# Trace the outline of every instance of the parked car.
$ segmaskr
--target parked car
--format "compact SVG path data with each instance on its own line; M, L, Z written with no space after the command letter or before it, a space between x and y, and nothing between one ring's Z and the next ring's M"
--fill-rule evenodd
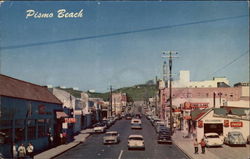
M142 123L140 119L133 118L132 120L131 118L131 128L134 129L142 129Z
M237 131L231 131L230 133L229 131L224 140L225 145L226 144L231 145L239 145L246 146L246 141L243 136L241 132Z
M144 140L142 135L130 135L128 138L128 149L141 149L145 150Z
M207 147L218 146L222 146L223 144L223 138L221 137L216 133L205 133L204 136L204 140L206 144Z
M170 130L166 130L168 131L160 131L157 138L157 142L160 143L167 143L172 144L172 139L171 135Z
M154 127L157 133L158 132L160 131L156 129L159 129L161 127L165 127L165 125L163 121L158 121L154 123Z
M104 133L107 127L106 126L104 123L97 123L96 125L95 123L94 132L97 133Z
M104 137L103 138L103 144L115 144L120 142L120 140L119 136L120 136L118 132L116 131L108 131L110 132L106 132Z

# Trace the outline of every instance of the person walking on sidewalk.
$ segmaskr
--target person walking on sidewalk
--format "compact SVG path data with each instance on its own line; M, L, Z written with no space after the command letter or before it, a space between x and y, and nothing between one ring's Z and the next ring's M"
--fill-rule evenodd
M34 147L30 142L29 145L27 147L27 154L30 158L34 159L33 158L34 154L33 156L34 151Z
M12 155L13 159L16 159L18 155L17 149L17 145L14 143L13 142L12 149Z
M198 154L198 148L199 142L198 144L197 137L194 141L194 144L195 154Z
M26 147L25 149L24 144L21 144L18 148L18 155L20 159L24 159L26 155Z
M205 154L205 148L206 144L203 138L200 143L202 151L202 154Z

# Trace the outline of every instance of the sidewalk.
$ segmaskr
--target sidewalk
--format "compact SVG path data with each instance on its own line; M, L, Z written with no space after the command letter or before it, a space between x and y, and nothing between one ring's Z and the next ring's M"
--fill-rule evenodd
M212 153L208 151L208 149L207 148L205 154L201 154L201 149L199 145L199 154L194 154L193 138L186 138L182 137L185 135L180 131L176 131L172 137L173 139L173 143L183 151L189 158L194 159L219 159L219 157L218 157Z
M74 141L71 142L67 144L61 145L58 146L43 152L34 156L34 159L49 159L55 157L68 150L78 145L86 140L86 138L90 136L90 133L94 130L90 129L84 129L86 130L82 130L78 135L74 137Z

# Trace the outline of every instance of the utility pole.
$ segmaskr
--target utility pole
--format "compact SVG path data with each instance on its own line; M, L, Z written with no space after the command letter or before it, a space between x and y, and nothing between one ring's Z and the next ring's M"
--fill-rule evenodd
M175 52L169 51L168 53L167 51L168 56L164 56L162 57L167 57L169 60L169 82L170 80L169 87L169 93L170 109L170 131L172 136L173 125L173 121L172 110L172 58L175 57L171 54L177 54L177 52ZM167 54L165 53L167 52L163 52L163 54Z
M110 85L110 114L112 117L112 85Z

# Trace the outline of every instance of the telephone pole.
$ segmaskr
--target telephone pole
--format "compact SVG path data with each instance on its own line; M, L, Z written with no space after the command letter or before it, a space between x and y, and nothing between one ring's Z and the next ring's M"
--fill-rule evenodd
M112 117L112 110L113 112L112 107L112 85L110 85L110 114Z
M172 58L176 57L172 55L175 54L179 54L176 52L168 51L170 52L165 53L167 52L163 52L163 57L165 57L169 59L169 82L170 80L169 85L169 93L170 109L170 131L172 135L173 126L173 122L172 107ZM167 56L165 55L168 54Z

